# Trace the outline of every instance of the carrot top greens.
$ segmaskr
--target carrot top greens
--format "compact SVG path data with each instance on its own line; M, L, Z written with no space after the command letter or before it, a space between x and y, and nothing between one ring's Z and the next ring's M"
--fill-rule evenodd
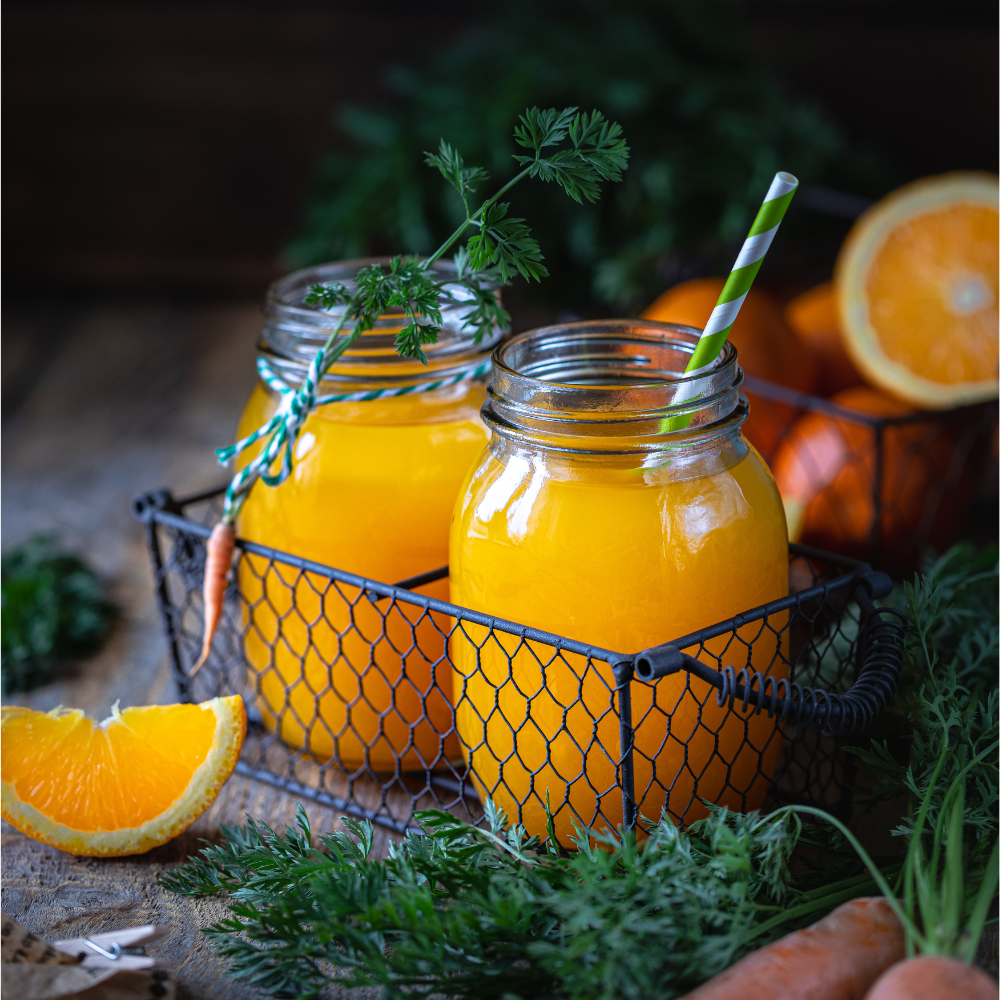
M801 825L787 810L770 817L734 814L714 807L710 816L681 832L667 817L650 827L644 841L603 833L577 837L578 852L567 858L550 852L488 804L486 829L477 829L442 811L416 814L425 832L410 835L384 860L371 859L372 825L343 819L346 831L313 838L303 810L297 827L280 835L257 823L226 829L223 841L161 881L168 889L190 895L230 891L232 916L204 931L218 951L233 960L233 974L278 997L307 997L332 980L349 987L381 985L389 998L440 993L458 997L629 997L678 996L778 933L760 939L759 924L796 904L795 925L871 887L866 875L808 893L797 891L787 865Z
M489 175L483 168L466 166L462 155L442 138L437 153L425 153L427 164L436 168L456 191L463 206L464 220L430 256L396 256L386 268L377 263L359 270L351 287L340 282L312 286L305 303L322 308L345 307L326 350L331 363L382 315L402 312L407 321L396 338L397 353L426 362L423 347L436 341L442 321L440 300L452 298L464 288L462 301L475 303L464 323L479 341L494 324L505 325L510 319L495 297L495 285L509 283L516 273L536 282L548 274L539 246L524 219L508 215L510 204L501 200L513 187L528 177L556 184L577 203L598 201L603 181L619 182L627 165L629 151L618 124L607 121L599 111L579 113L577 108L539 110L536 106L525 111L513 133L516 144L528 152L513 156L522 169L474 211L469 199ZM455 274L434 273L433 265L455 246L471 228L472 236L454 253ZM333 339L346 326L350 330L334 348Z

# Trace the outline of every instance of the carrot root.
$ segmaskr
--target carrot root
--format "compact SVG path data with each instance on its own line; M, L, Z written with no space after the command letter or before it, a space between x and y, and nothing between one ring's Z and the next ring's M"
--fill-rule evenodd
M886 969L905 958L905 935L902 927L887 901L882 896L851 900L808 928L793 933L747 956L688 995L684 1000L806 1000L862 1000L872 984Z
M205 663L210 653L214 635L221 617L228 577L235 545L235 530L232 525L221 521L213 529L206 546L206 558L203 591L205 612L204 617L204 631L201 655L189 673L188 677L193 677Z
M996 1000L998 993L997 983L981 969L965 964L957 959L943 956L925 955L903 961L894 965L879 978L866 996L866 1000Z

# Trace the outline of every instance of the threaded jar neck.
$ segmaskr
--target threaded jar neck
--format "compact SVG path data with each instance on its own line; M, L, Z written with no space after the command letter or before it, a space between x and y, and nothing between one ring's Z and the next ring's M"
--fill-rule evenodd
M735 348L729 342L709 371L690 376L683 374L701 331L680 325L643 320L595 320L540 328L511 338L494 350L492 383L481 415L497 435L533 446L571 452L625 454L696 448L737 434L747 414L747 403L740 391L743 379Z
M498 327L491 328L477 345L473 329L464 325L474 307L469 292L460 284L447 285L439 300L443 321L437 343L425 346L428 365L398 355L394 347L397 334L407 322L403 314L383 314L324 376L322 392L336 392L346 387L377 388L422 382L430 378L445 377L481 358L486 359L505 333ZM314 284L341 283L353 292L357 270L373 264L389 265L389 258L365 258L356 260L332 262L298 270L274 282L267 291L264 313L265 325L258 343L258 351L289 384L299 384L316 352L323 346L344 312L343 305L325 309L305 305L305 298ZM437 261L432 272L443 280L456 272L452 261Z

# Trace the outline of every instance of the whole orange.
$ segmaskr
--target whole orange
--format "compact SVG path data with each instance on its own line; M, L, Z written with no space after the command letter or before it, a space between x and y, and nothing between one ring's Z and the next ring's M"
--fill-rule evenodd
M740 363L745 373L807 393L816 392L819 387L818 363L814 355L802 345L788 325L778 302L762 290L754 288L748 293L728 338L737 349ZM717 301L725 282L723 278L701 278L679 284L663 293L642 314L644 318L681 324L703 329ZM795 408L760 397L749 390L750 414L744 426L744 433L766 459L770 458L795 414Z
M967 502L967 484L961 468L954 468L955 428L931 418L884 426L881 470L877 466L876 428L865 417L889 418L913 415L913 408L870 387L860 386L840 392L830 401L857 414L857 418L809 411L795 423L773 459L772 469L785 505L790 539L866 559L877 557L880 565L901 570L912 567L924 542L940 548L952 541L960 525L960 514ZM875 554L871 548L876 516L876 476L882 483L878 491L879 547Z
M847 388L862 385L865 381L844 348L835 287L832 282L826 282L801 294L785 307L785 318L799 340L819 360L819 388L822 395L832 395Z

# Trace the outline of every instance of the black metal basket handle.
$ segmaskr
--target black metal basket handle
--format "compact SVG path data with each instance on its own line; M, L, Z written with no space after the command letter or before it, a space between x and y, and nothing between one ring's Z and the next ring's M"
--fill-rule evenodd
M842 736L861 732L868 728L894 696L901 672L905 630L905 616L896 609L875 607L874 600L888 595L892 588L891 579L884 573L866 571L859 574L855 595L862 617L862 626L859 636L859 667L854 682L846 692L839 694L764 675L746 666L737 671L731 666L716 670L670 644L650 648L636 655L633 662L634 675L647 684L684 669L717 688L718 705L740 703L744 710L752 704L758 714L763 710L780 722L790 722L815 728L827 735Z

